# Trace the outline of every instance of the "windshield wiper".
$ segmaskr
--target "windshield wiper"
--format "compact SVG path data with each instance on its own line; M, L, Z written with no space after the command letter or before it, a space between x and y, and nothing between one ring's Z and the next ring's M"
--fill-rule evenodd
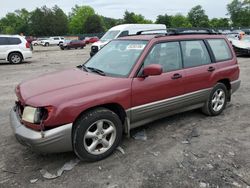
M87 67L83 64L81 65L79 65L76 67L82 70L85 70L87 73L88 71Z
M101 70L93 67L86 67L86 66L84 67L92 71L93 72L97 73L103 76L107 76L106 75L104 72L104 71Z

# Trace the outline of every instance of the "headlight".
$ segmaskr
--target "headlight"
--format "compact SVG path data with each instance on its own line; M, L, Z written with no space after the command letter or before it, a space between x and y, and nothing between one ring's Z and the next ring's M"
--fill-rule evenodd
M26 106L23 111L22 120L26 121L27 122L37 124L41 123L42 120L46 117L47 117L47 110L44 108L36 108L28 106Z

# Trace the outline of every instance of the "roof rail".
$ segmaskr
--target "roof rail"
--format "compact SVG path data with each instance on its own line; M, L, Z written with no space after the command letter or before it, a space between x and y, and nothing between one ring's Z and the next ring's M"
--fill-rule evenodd
M140 35L145 32L158 31L165 31L167 34L167 30L165 29L154 29L152 30L142 30L137 32L136 35ZM149 34L160 34L158 33L146 33ZM161 33L164 34L166 33Z
M170 28L169 30L168 28L166 35L186 35L203 34L209 34L213 35L220 34L220 33L215 31L215 30L207 28Z

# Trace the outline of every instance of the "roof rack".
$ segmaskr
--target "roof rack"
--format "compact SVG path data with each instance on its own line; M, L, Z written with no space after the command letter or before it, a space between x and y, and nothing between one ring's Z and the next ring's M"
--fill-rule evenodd
M140 35L145 32L158 31L165 31L167 34L167 30L165 29L154 29L152 30L142 30L137 32L136 35ZM161 33L145 33L148 34L159 34ZM162 34L166 34L164 33L163 33Z
M216 35L221 33L215 31L215 30L207 28L170 28L169 30L168 28L166 35L190 35L199 34L203 34Z

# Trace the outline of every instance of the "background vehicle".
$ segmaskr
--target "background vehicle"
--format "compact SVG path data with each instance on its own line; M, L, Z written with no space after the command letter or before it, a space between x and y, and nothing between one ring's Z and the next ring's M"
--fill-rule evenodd
M47 38L37 38L36 40L32 41L32 45L34 46L41 45L41 41L44 40L50 40Z
M6 60L10 62L11 63L17 64L20 63L25 59L31 58L32 56L32 52L30 48L30 43L26 41L27 40L23 37L18 35L0 35L0 60Z
M99 40L99 38L97 37L86 37L84 40L86 44L98 42Z
M63 51L65 49L69 49L73 48L75 49L79 48L83 49L86 45L84 41L80 40L67 40L62 44L61 43L60 47Z
M246 35L240 40L230 40L230 41L233 46L234 50L237 55L250 55L250 36Z
M108 30L105 34L99 41L92 44L91 49L90 56L92 56L96 53L104 46L110 41L117 38L135 34L140 31L145 30L163 30L158 32L164 32L164 29L166 34L166 26L163 24L123 24L121 25L115 26Z
M50 37L50 38L43 40L41 40L41 45L45 46L54 45L59 45L63 43L65 39L64 37Z

